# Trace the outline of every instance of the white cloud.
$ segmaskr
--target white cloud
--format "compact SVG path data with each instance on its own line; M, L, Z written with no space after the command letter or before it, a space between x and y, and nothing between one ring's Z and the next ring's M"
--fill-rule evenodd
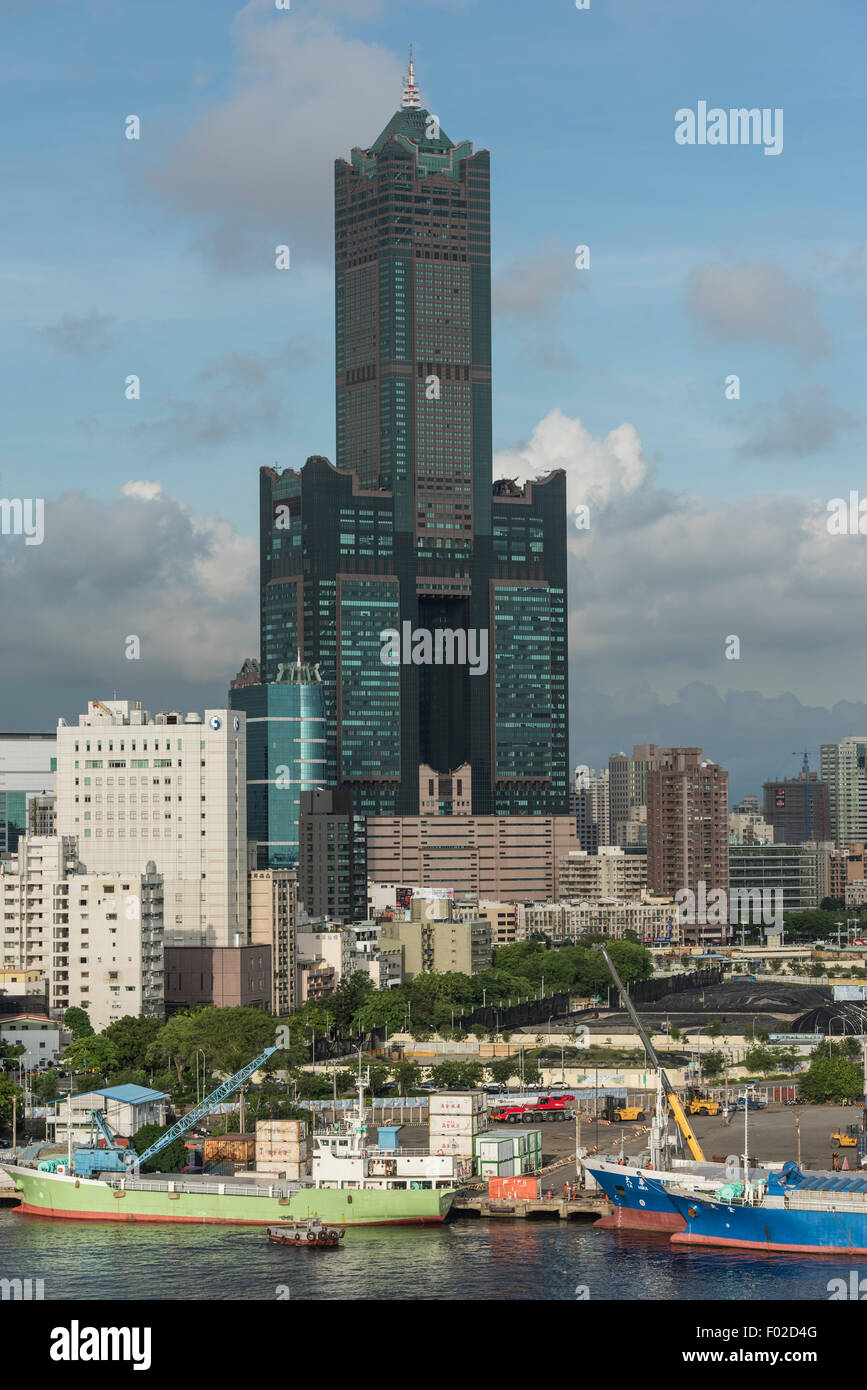
M494 458L494 477L516 478L521 481L540 476L554 469L563 468L567 475L567 498L571 509L580 504L604 504L617 494L629 495L642 486L648 475L648 465L643 455L641 442L635 427L628 423L621 424L603 438L595 438L580 421L555 408L535 426L529 442L512 448L496 451Z

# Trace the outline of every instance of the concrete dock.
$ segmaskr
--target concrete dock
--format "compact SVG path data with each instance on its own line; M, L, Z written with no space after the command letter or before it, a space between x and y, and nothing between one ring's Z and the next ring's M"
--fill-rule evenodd
M533 1199L491 1198L484 1193L458 1194L453 1203L452 1210L453 1216L472 1215L484 1218L506 1217L516 1219L532 1219L555 1218L561 1220L576 1218L595 1220L612 1212L614 1207L601 1192L585 1192L575 1200L565 1200L559 1197Z

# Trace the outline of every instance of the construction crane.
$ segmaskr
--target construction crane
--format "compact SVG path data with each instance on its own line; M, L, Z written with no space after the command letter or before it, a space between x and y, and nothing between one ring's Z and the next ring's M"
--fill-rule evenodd
M803 757L802 770L804 782L804 805L805 827L805 843L810 841L810 814L809 791L809 753L819 756L817 750L803 750L793 750L792 756L799 756Z
M144 1162L155 1156L170 1143L183 1134L212 1111L215 1107L236 1090L279 1049L275 1047L268 1047L252 1061L219 1086L157 1140L141 1155L131 1154L130 1169L139 1169Z
M97 1146L75 1149L75 1172L80 1175L102 1171L135 1171L195 1125L237 1089L279 1049L273 1046L265 1049L255 1058L214 1090L168 1130L140 1155L118 1144L116 1138L108 1128L100 1111L91 1111L92 1121L97 1125L106 1140L107 1148L102 1150Z
M691 1128L684 1108L660 1063L658 1056L626 990L606 947L601 945L599 948L619 992L620 997L641 1040L651 1065L658 1073L663 1091L683 1137L694 1159L699 1162L705 1162L705 1156L698 1141Z

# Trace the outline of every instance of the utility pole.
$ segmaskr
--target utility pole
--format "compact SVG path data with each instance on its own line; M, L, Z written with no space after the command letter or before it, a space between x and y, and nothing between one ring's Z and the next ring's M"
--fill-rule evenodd
M13 1162L17 1162L15 1153L16 1149L17 1125L17 1094L13 1093L12 1101L13 1107L12 1143L13 1155Z

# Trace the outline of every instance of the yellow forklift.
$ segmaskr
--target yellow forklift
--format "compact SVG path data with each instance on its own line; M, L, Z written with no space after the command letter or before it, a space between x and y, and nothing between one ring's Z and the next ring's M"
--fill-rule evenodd
M605 1098L600 1117L610 1122L626 1122L643 1121L646 1117L646 1112L639 1106L628 1106L616 1103L611 1096Z

